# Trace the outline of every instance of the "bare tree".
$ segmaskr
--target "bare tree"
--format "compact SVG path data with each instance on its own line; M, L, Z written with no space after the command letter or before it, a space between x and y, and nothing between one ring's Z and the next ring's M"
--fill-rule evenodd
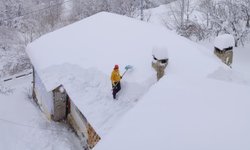
M71 3L72 7L71 8L71 17L73 22L76 21L77 21L95 14L102 11L111 11L111 7L110 0L73 0Z
M144 12L144 21L149 22L151 20L152 16L152 14L151 10L147 10L149 11Z
M202 0L200 3L198 8L197 9L200 13L201 11L202 17L201 19L204 19L206 22L206 26L209 27L210 25L211 12L212 14L213 12L213 8L214 4L213 0Z
M129 17L134 17L136 14L136 9L137 11L140 7L140 1L138 0L111 0L111 12L117 13L118 14L125 15Z
M167 11L167 15L163 18L162 19L163 24L168 28L172 30L176 30L178 34L179 34L188 38L192 35L192 30L196 28L193 26L197 25L190 19L190 15L192 14L196 7L198 3L198 1L196 0L176 0L176 1L168 5L167 5L166 9Z
M4 71L1 72L0 76L6 76L16 74L31 68L29 57L25 54L25 48L27 44L33 41L39 37L44 34L52 31L60 27L59 24L61 20L62 9L61 4L63 0L50 1L50 0L25 0L25 4L23 0L1 0L0 3L0 45L1 61L1 65Z
M246 25L249 29L250 25L250 0L241 0L236 2L240 5L240 10L242 11L243 17L243 18L246 22Z
M159 4L168 4L174 1L177 1L175 0L158 0Z

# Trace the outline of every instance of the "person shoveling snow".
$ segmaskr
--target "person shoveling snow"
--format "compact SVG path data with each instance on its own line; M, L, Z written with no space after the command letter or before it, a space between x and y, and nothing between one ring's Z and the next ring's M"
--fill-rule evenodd
M128 69L132 69L132 66L129 65L125 67L126 70L121 77L119 70L119 66L117 65L115 65L113 71L111 75L111 79L113 94L112 92L113 96L113 99L117 99L116 96L116 95L121 89L120 81L124 75L127 71Z

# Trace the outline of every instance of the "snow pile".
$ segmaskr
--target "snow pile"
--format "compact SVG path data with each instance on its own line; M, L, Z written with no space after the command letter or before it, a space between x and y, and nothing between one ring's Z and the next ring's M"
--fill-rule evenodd
M211 79L186 76L166 75L158 83L152 86L147 94L140 100L136 106L127 113L124 116L108 135L98 143L94 150L101 150L105 149L114 150L126 150L130 149L137 150L150 150L154 149L177 150L220 150L224 149L229 150L250 150L250 118L250 103L249 99L250 95L250 87L242 85L219 81Z
M234 47L235 41L234 42L234 37L232 35L228 34L223 34L225 35L220 35L216 37L214 42L214 46L220 49L221 50L226 49L224 48Z

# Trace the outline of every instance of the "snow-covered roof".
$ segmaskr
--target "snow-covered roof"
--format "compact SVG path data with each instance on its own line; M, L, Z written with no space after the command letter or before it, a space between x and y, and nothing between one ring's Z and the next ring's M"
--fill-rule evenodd
M150 66L153 59L152 54L153 47L165 47L168 51L170 60L166 69L166 74L181 74L201 77L205 77L217 70L219 66L224 65L210 52L206 53L207 49L203 50L196 44L164 28L145 22L127 17L105 12L102 12L95 15L53 32L45 35L28 45L26 50L47 91L50 91L62 84L72 100L78 107L85 116L96 131L101 137L106 134L119 118L128 110L146 93L150 86L156 82L156 71ZM112 98L110 75L115 64L119 65L121 74L125 71L124 67L127 65L132 65L133 69L128 71L121 81L122 90L118 94L119 100L115 102Z
M234 37L232 35L228 34L223 34L225 35L220 35L215 38L214 42L214 46L220 49L221 50L226 49L224 48L234 47L235 41L234 42Z
M112 150L199 150L233 150L237 149L246 150L250 149L250 108L250 104L249 100L250 94L250 87L206 78L198 78L190 76L179 76L167 75L162 78L161 81L154 85L144 97L136 106L126 113L116 126L110 131L108 135L97 144L94 150L101 150L105 149Z
M155 26L151 24L134 19L110 13L102 12L73 24L48 34L43 36L37 40L28 45L26 50L39 75L43 78L41 72L47 68L56 65L61 65L65 63L75 64L80 66L84 69L88 69L94 67L106 74L109 75L116 63L123 68L129 64L134 66L133 77L126 76L126 80L131 81L143 82L148 79L151 75L155 74L155 71L149 67L152 57L152 48L156 46L159 47L165 47L168 49L175 49L175 51L169 52L171 57L173 53L178 53L178 58L172 61L182 62L184 56L185 57L196 56L197 49L191 44L189 40L184 39L162 27ZM57 87L59 83L55 85L50 83L45 83L45 87L49 91ZM194 50L189 52L190 56L185 55L184 50L189 48ZM180 69L179 71L177 66L176 71L186 72L187 70ZM196 70L200 65L192 67ZM181 40L183 44L179 44ZM208 63L205 60L204 63Z

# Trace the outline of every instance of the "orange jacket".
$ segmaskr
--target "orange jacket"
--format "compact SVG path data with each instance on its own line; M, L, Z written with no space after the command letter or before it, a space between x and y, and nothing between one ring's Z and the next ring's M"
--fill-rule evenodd
M121 78L120 74L118 69L114 69L111 75L111 80L112 84L115 82L119 82Z

